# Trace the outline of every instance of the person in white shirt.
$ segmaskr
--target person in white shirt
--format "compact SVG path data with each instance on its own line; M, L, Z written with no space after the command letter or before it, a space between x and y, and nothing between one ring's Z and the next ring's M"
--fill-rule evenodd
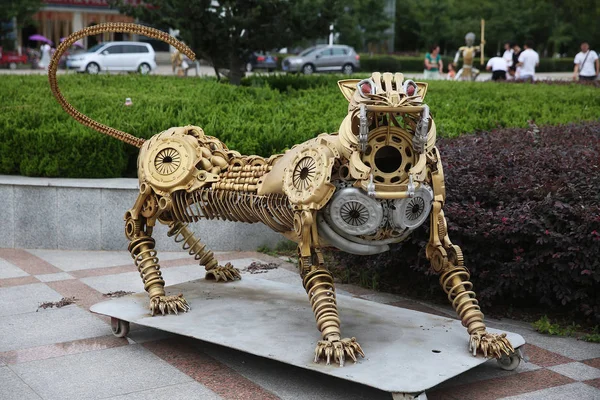
M511 43L508 42L504 44L504 48L505 50L502 57L506 61L507 65L507 67L511 67L513 63L513 57L514 51L512 48Z
M600 73L600 64L598 54L594 51L589 49L589 45L586 41L581 44L581 51L575 56L574 63L575 64L573 78L575 80L579 79L581 81L589 80L593 82Z
M506 80L506 75L508 68L507 62L504 58L498 57L493 57L487 62L486 68L488 71L492 70L492 80L496 81L501 80Z
M523 81L535 81L535 69L539 64L539 56L537 52L533 48L533 42L529 40L525 42L523 52L520 53L517 66L521 67L520 68L520 75L519 79Z

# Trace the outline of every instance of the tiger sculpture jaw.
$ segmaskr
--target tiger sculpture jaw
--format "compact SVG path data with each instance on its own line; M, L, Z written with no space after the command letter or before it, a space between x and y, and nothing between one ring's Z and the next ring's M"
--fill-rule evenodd
M506 336L488 333L463 258L461 249L450 241L443 209L445 190L441 158L435 145L436 126L424 101L428 84L405 80L401 73L374 73L364 80L348 79L338 82L340 90L349 103L348 112L337 133L320 135L294 147L285 153L268 157L246 156L230 149L216 137L209 136L198 126L173 127L145 140L95 122L76 110L63 98L56 81L56 69L61 55L72 43L87 35L111 31L137 33L167 41L193 60L194 56L189 48L159 31L133 24L111 23L86 28L69 36L57 49L49 68L51 90L63 108L78 121L97 130L140 148L138 159L139 194L133 206L125 215L125 234L129 241L128 247L149 297L151 314L175 314L189 311L190 307L183 295L167 297L152 233L157 222L169 226L168 234L205 267L207 279L225 282L241 279L239 271L230 264L220 265L212 253L188 228L188 224L203 219L218 219L251 223L262 223L297 243L299 271L322 338L317 343L314 360L343 365L348 358L356 362L358 356L364 357L363 349L355 338L344 338L341 333L333 276L324 265L321 248L332 247L358 255L375 254L389 250L389 245L404 240L429 217L431 234L425 252L434 271L440 275L440 283L470 336L469 352L497 358L514 355L515 351Z

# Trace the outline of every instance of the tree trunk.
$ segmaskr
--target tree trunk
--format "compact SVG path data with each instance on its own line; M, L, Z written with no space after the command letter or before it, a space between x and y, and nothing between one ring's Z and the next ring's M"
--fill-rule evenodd
M229 83L238 86L241 84L241 79L243 76L242 68L242 64L240 59L237 54L230 54L230 64Z

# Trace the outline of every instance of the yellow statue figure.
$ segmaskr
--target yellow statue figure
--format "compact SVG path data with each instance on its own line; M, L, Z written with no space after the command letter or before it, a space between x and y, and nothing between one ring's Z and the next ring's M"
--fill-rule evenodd
M109 31L131 32L167 41L194 61L195 57L189 48L160 31L134 24L113 23L89 27L71 35L59 46L50 66L49 79L53 93L63 108L81 123L139 148L138 165L139 191L137 200L125 214L125 233L130 242L129 249L149 298L149 310L152 315L187 312L190 308L184 296L167 296L152 233L157 223L168 225L168 233L206 269L206 278L224 282L241 278L239 271L230 264L220 265L210 250L188 228L188 224L204 219L216 219L264 224L298 243L298 267L321 337L316 346L314 359L343 364L346 359L355 360L364 353L356 338L342 336L333 276L325 265L321 249L330 247L354 254L376 254L389 250L389 245L405 240L414 230L429 221L430 237L425 251L433 270L439 275L441 286L467 330L470 352L488 357L515 357L515 351L505 335L487 332L460 247L451 242L443 209L445 198L444 174L440 154L436 146L436 125L425 102L428 84L405 79L402 73L374 73L365 79L346 79L337 83L348 104L348 112L335 134L324 133L285 152L267 157L241 155L197 126L171 127L145 140L96 122L74 109L63 97L56 82L57 61L70 44L84 36Z
M461 55L463 59L463 65L456 75L454 80L476 80L476 79L480 72L478 69L473 67L473 63L476 53L481 51L481 46L473 46L476 37L474 33L470 32L465 36L466 45L459 48L455 56L454 60L454 64L457 63Z

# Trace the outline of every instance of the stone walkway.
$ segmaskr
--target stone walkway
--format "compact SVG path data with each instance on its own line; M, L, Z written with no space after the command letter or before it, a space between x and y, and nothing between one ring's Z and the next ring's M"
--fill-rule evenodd
M218 346L134 325L127 340L112 336L108 318L95 315L87 311L91 305L108 299L106 294L120 291L135 292L142 290L141 281L127 252L101 252L44 250L0 249L0 399L118 399L122 400L149 399L391 399L390 394L367 387L322 376L316 373ZM484 400L489 399L600 399L600 345L564 338L541 335L532 330L529 324L506 320L501 321L489 320L489 326L519 333L526 339L525 353L528 361L512 372L501 370L493 360L427 391L428 399ZM257 253L218 253L219 261L229 261L242 270L253 262L277 262L279 267L254 276L297 285L301 283L293 265L283 260ZM339 292L373 301L446 316L455 316L450 308L430 305L393 295L375 292L350 285L338 285ZM160 254L165 280L170 285L204 277L204 271L185 252ZM39 308L43 303L60 301L64 297L75 297L75 304L57 308Z

